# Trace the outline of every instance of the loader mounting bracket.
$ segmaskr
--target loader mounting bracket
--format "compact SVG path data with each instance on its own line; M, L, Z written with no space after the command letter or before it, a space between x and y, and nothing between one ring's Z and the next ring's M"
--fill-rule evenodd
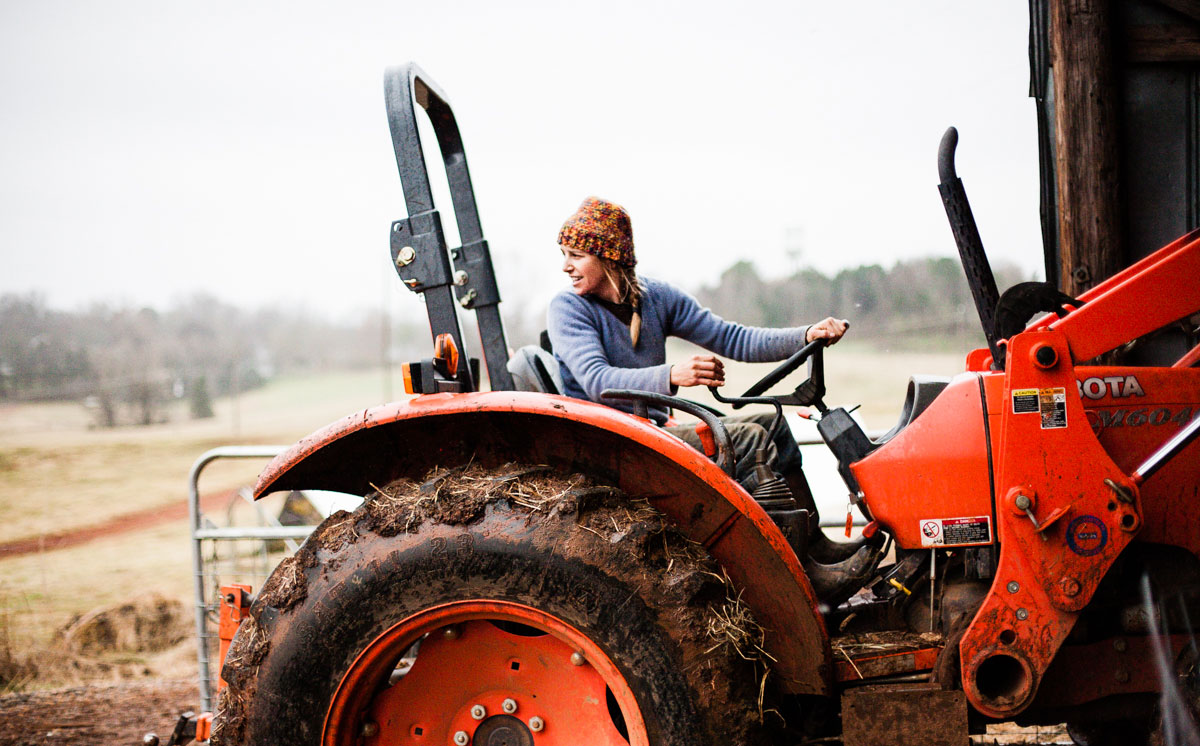
M992 587L960 643L963 687L973 706L989 717L1008 718L1022 711L1034 698L1042 677L1110 567L1142 526L1139 487L1114 462L1094 435L1076 390L1075 371L1066 335L1059 331L1046 330L1021 333L1009 340L996 479L996 514L1000 544L1004 547Z

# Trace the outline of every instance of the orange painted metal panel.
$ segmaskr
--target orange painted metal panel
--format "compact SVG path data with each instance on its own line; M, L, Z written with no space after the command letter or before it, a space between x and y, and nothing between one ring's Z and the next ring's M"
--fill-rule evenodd
M1200 369L1186 368L1077 367L1076 378L1087 418L1101 445L1123 472L1131 473L1159 447L1200 414ZM1200 440L1193 443L1140 486L1143 524L1137 540L1183 546L1200 557L1200 459Z
M911 549L926 546L958 546L966 544L987 544L994 540L995 534L988 461L988 450L979 380L976 374L964 374L955 378L924 412L888 442L851 467L862 489L866 503L874 518L893 534L898 546ZM946 519L975 520L955 536L943 532ZM987 534L980 540L961 542L953 539L980 535L980 519L986 520Z
M218 630L219 648L218 667L223 666L230 644L242 622L248 615L251 601L250 594L252 589L250 585L240 584L232 584L220 587L219 621ZM227 684L223 678L218 676L218 689L224 689Z
M865 681L873 677L897 675L932 670L943 648L921 648L921 649L882 654L873 654L845 657L835 660L835 675L838 682L846 682Z

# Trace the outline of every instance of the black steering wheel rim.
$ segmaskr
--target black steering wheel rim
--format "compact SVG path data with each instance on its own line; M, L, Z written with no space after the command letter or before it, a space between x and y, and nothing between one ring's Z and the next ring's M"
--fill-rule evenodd
M818 403L824 394L823 350L826 345L825 339L817 339L804 345L795 353L747 389L738 399L744 399L758 397L796 370L800 365L811 358L813 362L807 384L811 384L816 395L813 403ZM745 403L733 404L734 409L740 409ZM798 403L807 404L808 402L789 401L788 403ZM805 384L797 388L798 393Z

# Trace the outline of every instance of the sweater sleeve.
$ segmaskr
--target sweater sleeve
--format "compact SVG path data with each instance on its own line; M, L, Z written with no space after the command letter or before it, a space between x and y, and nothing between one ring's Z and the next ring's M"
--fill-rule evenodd
M689 294L665 283L658 283L662 289L663 297L669 320L668 332L700 346L718 355L742 362L771 362L786 359L804 345L808 327L774 328L751 327L725 320L701 305Z
M551 300L547 318L549 335L554 351L583 391L587 399L597 402L611 404L600 400L600 393L607 389L630 389L663 394L671 394L669 364L646 367L617 367L611 364L603 343L604 331L597 316L587 302L578 296L563 293Z

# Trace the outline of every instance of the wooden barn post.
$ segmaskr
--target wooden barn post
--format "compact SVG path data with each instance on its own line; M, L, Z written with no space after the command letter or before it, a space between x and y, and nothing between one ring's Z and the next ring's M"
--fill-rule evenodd
M1050 0L1050 38L1054 96L1059 234L1060 289L1073 297L1125 266L1119 172L1117 104L1112 55L1112 24L1109 0Z

